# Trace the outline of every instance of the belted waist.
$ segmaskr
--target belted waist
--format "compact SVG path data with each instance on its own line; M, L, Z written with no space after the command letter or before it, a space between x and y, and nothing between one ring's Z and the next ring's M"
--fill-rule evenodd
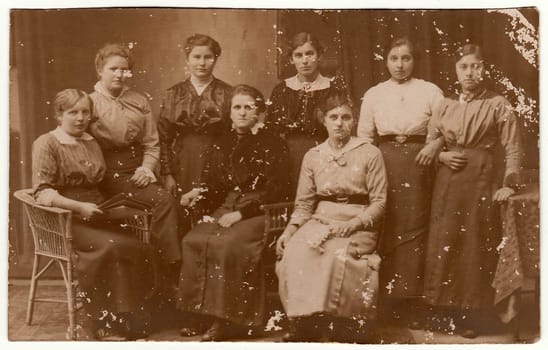
M317 195L316 198L320 201L327 201L345 204L358 204L365 205L369 204L369 196L365 194L352 194L350 195L339 195L323 196Z
M399 135L392 134L388 135L385 135L379 136L379 141L380 143L393 141L397 142L401 144L409 142L418 143L425 143L426 139L426 135Z

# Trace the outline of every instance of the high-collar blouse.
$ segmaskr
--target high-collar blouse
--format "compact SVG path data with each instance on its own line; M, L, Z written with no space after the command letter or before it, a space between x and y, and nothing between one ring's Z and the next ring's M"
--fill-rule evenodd
M420 79L413 78L403 83L399 83L390 79L380 83L368 90L362 98L357 134L369 142L374 141L376 135L426 135L428 123L435 107L443 98L443 93L436 85Z
M437 108L429 124L427 142L444 135L446 145L450 148L494 149L495 145L500 142L504 150L505 158L505 183L509 184L515 180L510 180L510 176L518 174L520 169L520 162L522 149L517 118L510 103L503 97L489 90L485 90L467 98L453 97L445 98Z
M142 145L144 154L142 166L154 171L160 157L160 149L157 129L148 100L145 96L126 87L122 91L119 96L113 96L99 81L95 86L95 90L90 96L93 101L93 115L89 130L99 143L104 152L108 152L113 149L126 147L136 143Z

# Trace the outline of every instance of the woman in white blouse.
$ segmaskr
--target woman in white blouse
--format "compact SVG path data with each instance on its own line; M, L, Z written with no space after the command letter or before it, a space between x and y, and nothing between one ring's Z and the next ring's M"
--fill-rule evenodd
M435 105L444 98L442 92L436 85L412 76L417 53L413 44L407 37L393 39L386 51L386 65L391 77L368 90L363 96L357 133L361 137L372 143L377 143L385 159L388 183L387 207L383 230L380 236L379 251L382 257L380 281L383 293L381 301L394 318L401 319L400 310L407 309L411 317L407 319L409 326L413 328L421 328L420 305L415 297L423 295L424 240L428 227L432 183L431 164L438 150L441 146L441 142L434 142L425 147L425 138L428 123ZM402 305L404 299L408 305Z

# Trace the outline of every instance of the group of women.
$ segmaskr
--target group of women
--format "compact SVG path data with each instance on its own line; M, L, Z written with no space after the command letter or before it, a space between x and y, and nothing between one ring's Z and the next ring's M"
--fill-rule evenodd
M290 323L286 341L313 341L323 339L351 341L380 313L396 315L411 308L410 328L424 326L424 304L455 308L463 312L462 336L476 337L475 314L493 301L493 291L490 285L497 257L495 248L500 241L495 202L506 200L514 191L519 170L520 146L516 119L507 100L485 88L483 80L483 59L480 47L468 43L458 51L455 68L463 93L447 99L436 85L412 76L418 53L407 38L396 38L388 47L385 60L391 78L369 89L364 95L359 116L341 80L324 77L318 70L323 48L311 33L299 33L290 41L289 59L298 73L274 87L269 105L259 90L247 85L231 86L212 75L222 48L213 38L198 33L187 39L185 50L190 78L166 90L156 122L146 98L126 86L134 62L127 47L111 43L99 50L95 62L99 80L90 95L72 88L58 93L53 104L59 127L37 139L33 146L33 186L37 202L74 210L73 226L77 273L96 337L101 340L115 333L131 340L148 336L150 329L150 298L154 295L175 299L176 308L185 314L181 336L201 334L204 341L224 340L250 335L266 321L263 252L266 248L262 204L295 199L295 208L287 226L277 241L279 294ZM97 204L120 192L147 204L152 212L151 245L142 243L123 230L123 225L105 219ZM506 160L504 182L498 186L493 151L495 144L502 144ZM189 222L187 208L208 212L196 222Z

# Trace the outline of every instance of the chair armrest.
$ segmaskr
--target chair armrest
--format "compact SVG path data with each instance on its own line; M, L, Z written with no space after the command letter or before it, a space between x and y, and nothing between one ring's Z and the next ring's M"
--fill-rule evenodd
M281 209L285 209L292 210L294 206L294 202L280 202L278 203L264 204L259 207L265 212L269 212L273 210Z
M32 189L21 189L23 190L18 190L14 192L14 197L23 202L33 207L55 214L68 214L73 212L62 208L49 206L45 206L38 204L32 195Z

